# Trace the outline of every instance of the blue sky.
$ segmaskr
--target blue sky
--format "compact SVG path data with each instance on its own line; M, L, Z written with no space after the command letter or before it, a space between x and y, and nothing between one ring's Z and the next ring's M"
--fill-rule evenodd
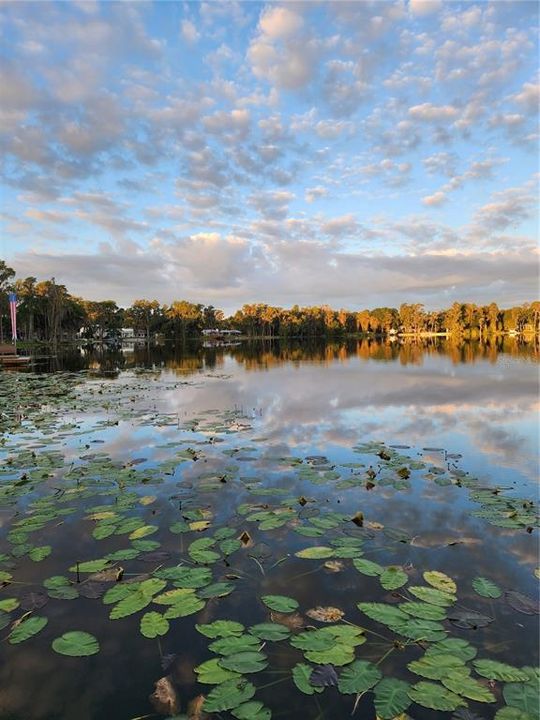
M261 301L279 305L320 304L353 308L414 302L442 308L457 299L506 305L535 299L538 294L537 257L538 123L538 5L534 2L441 2L437 0L310 3L72 2L2 3L0 104L3 168L1 254L22 276L55 277L75 294L94 299L111 298L125 304L145 295L167 303L180 297L233 310L245 302Z

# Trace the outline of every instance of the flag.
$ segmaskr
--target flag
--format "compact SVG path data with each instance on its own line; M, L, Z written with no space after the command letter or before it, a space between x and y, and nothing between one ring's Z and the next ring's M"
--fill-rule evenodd
M12 332L12 338L15 342L17 338L17 331L16 308L17 298L15 293L9 293L8 295L10 311Z

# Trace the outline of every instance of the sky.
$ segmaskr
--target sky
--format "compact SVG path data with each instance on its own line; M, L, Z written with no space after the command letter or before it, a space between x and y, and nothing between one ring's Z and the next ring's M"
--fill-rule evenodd
M230 312L249 301L282 306L325 304L352 309L418 302L429 308L444 308L456 300L505 306L538 299L538 6L536 2L445 2L435 0L275 3L239 2L70 2L1 2L0 7L0 127L2 168L0 256L22 277L55 278L76 295L95 300L112 299L126 306L141 296L169 303L178 298L214 305Z

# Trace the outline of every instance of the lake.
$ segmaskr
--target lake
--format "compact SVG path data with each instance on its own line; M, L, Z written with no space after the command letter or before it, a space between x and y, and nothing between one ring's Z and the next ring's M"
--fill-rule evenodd
M527 720L537 714L538 618L538 346L508 338L490 346L436 340L403 344L353 340L331 343L244 342L237 345L108 349L76 348L37 358L32 372L0 373L1 444L0 449L0 625L3 629L0 720L129 720L145 717L206 717L189 702L203 695L210 717L310 719L357 717L390 719L404 712L412 718ZM148 699L161 677L162 703Z

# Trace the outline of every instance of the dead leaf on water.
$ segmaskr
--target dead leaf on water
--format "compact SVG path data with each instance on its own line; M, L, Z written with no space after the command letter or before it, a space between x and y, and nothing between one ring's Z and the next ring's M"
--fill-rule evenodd
M338 560L329 560L324 563L324 568L328 571L334 573L341 572L344 568L344 563Z
M180 700L173 684L169 676L161 677L156 683L154 691L149 697L149 699L157 713L173 716L178 714L180 710Z
M272 611L270 614L271 621L283 625L293 631L301 629L305 627L306 625L304 618L297 612L290 614L286 614Z
M307 611L306 615L311 618L320 622L329 623L338 622L344 616L344 612L338 608L330 606L324 607L318 606Z

